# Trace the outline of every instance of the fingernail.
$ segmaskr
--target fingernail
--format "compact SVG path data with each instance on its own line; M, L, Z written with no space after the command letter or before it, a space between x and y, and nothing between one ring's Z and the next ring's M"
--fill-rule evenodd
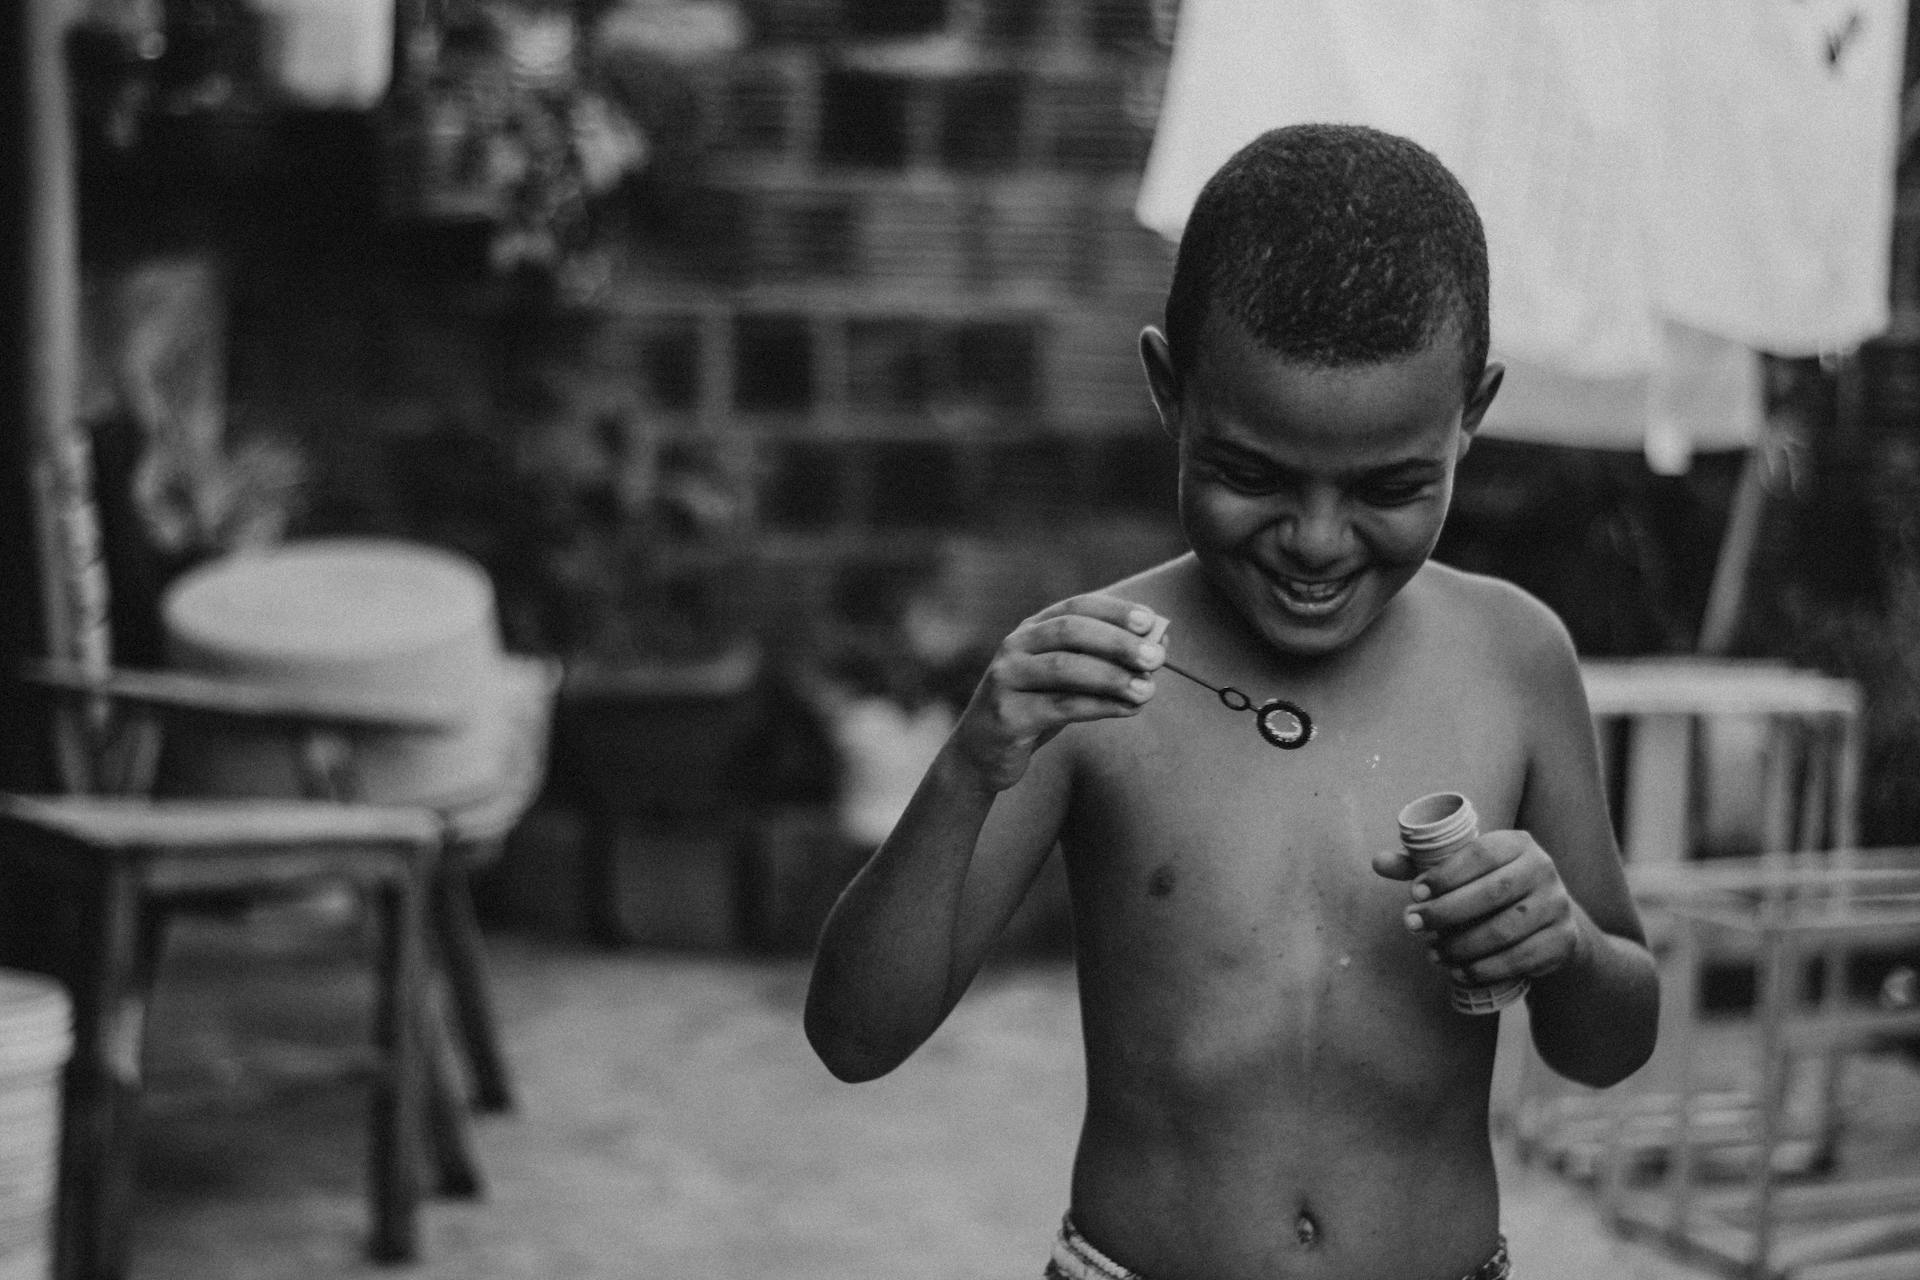
M1158 644L1148 643L1140 646L1137 651L1137 658L1142 664L1150 666L1157 666L1163 659L1165 655L1164 649Z
M1467 983L1469 979L1467 972L1463 969L1457 968L1453 968L1448 971L1451 979L1458 983Z
M1416 881L1411 887L1411 895L1415 900L1424 902L1432 896L1432 890L1426 883Z
M1129 614L1127 621L1128 628L1132 631L1143 634L1149 631L1152 625L1152 615L1144 611L1136 610Z
M1404 917L1404 923L1409 931L1417 933L1424 930L1425 924L1423 917L1418 912L1407 912Z
M1136 697L1143 699L1151 694L1153 690L1153 682L1145 677L1136 677L1129 681L1128 688L1129 692Z

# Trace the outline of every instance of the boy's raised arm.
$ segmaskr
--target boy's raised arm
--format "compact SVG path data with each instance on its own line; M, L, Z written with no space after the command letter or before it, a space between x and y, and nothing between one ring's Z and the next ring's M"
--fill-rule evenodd
M1071 768L1061 752L1040 750L1072 723L1134 715L1153 694L1150 673L1165 657L1161 647L1145 638L1158 621L1150 611L1109 596L1084 596L1052 606L1024 622L1002 644L961 717L893 831L841 896L822 931L804 1021L809 1041L830 1070L845 1080L868 1080L892 1070L932 1034L961 996L1053 846L1068 803Z

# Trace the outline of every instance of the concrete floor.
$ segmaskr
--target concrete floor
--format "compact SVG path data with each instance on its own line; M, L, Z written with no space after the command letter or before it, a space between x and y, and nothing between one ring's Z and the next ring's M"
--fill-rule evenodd
M384 1275L432 1280L592 1280L641 1277L693 1280L932 1280L1037 1276L1063 1204L1082 1088L1071 973L1057 962L991 969L917 1058L884 1080L855 1088L833 1081L812 1057L798 1027L806 964L640 951L614 953L571 942L512 936L491 938L497 987L522 1100L516 1114L482 1118L478 1131L490 1186L481 1202L433 1201L424 1214L424 1256L417 1265L385 1270L364 1263L361 1104L352 1091L318 1087L270 1096L249 1090L245 1059L261 1036L353 1035L364 992L328 957L287 944L270 965L247 960L217 937L189 934L173 950L151 1036L155 1078L146 1128L133 1280L285 1280ZM1602 1231L1584 1188L1503 1155L1506 1223L1520 1275L1565 1280L1691 1280L1702 1273ZM271 1052L297 1073L304 1050L283 1046Z

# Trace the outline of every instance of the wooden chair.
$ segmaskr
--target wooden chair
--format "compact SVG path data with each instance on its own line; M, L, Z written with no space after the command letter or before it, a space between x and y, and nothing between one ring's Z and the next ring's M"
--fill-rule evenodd
M467 876L498 847L540 785L557 671L545 660L509 659L502 705L515 724L496 785L444 809L354 803L356 754L370 745L451 728L444 709L337 695L324 697L178 673L119 670L97 675L72 665L43 664L26 675L67 704L65 741L82 740L92 794L0 797L0 870L7 887L9 962L64 977L74 997L76 1048L66 1076L56 1252L61 1280L98 1280L125 1275L144 1020L169 913L214 899L270 894L327 881L354 886L370 904L379 935L373 1044L343 1064L373 1078L369 1133L372 1258L400 1262L416 1256L422 1156L432 1154L441 1192L477 1195L479 1187L457 1057L433 980L443 973L478 1104L495 1110L510 1105L511 1091L490 1007ZM309 799L208 799L148 797L163 724L169 722L277 731L301 763Z
M23 446L15 457L29 502L36 574L9 564L13 582L31 575L38 590L9 597L38 599L42 652L75 663L38 674L73 703L58 744L69 795L0 799L0 948L14 966L55 971L72 988L76 1035L63 1101L56 1267L63 1280L97 1280L124 1275L147 997L168 911L216 894L273 892L323 879L353 884L373 901L380 930L370 1135L374 1257L397 1261L415 1253L421 1108L431 1112L442 1189L478 1188L448 1044L439 1031L429 952L437 951L468 1041L480 1101L503 1106L510 1096L486 1010L464 874L471 860L486 856L537 782L545 731L527 728L517 776L503 777L491 795L441 810L372 807L351 802L355 741L440 730L439 719L348 699L292 699L282 691L108 668L106 585L89 434L79 423L80 277L65 46L72 15L59 2L28 0L0 48L22 91L5 112L6 152L26 181L4 185L21 234L12 237L21 286L7 297L24 341L0 411ZM163 717L282 727L298 746L315 798L263 800L152 799L146 795ZM542 666L520 681L528 724L546 717L553 674Z

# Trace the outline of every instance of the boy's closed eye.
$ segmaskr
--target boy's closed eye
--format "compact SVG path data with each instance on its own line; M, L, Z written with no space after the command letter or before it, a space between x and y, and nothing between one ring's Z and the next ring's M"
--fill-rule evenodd
M1289 481L1284 470L1255 455L1227 449L1215 448L1203 452L1197 456L1206 473L1235 491L1251 494L1273 493Z
M1377 506L1396 506L1414 502L1426 496L1432 488L1432 480L1424 478L1395 478L1363 481L1356 489L1357 497L1366 504Z
M1404 505L1421 500L1430 494L1438 478L1437 469L1426 463L1411 463L1365 472L1347 481L1348 492L1358 501L1367 505L1384 507ZM1205 461L1208 471L1220 481L1237 492L1255 496L1277 493L1301 482L1286 468L1228 458L1210 458Z

